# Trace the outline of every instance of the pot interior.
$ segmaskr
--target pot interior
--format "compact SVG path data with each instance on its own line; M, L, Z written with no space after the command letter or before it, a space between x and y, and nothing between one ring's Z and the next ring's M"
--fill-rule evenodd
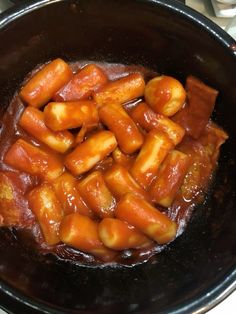
M9 292L4 298L5 306L10 310L19 312L21 305L8 294L12 292L24 302L32 302L24 309L24 313L32 313L32 304L46 310L47 306L66 313L148 313L170 313L175 310L188 313L201 307L213 299L236 278L234 271L236 266L236 202L235 191L236 161L235 143L236 125L234 116L236 99L235 80L236 59L231 49L227 48L223 36L228 44L231 40L216 27L218 37L186 15L193 13L173 0L165 1L120 1L88 0L72 1L51 1L50 5L39 5L37 9L19 17L0 30L0 87L1 110L3 114L11 98L26 74L38 64L60 56L68 61L85 60L138 64L149 67L158 72L173 76L184 83L187 76L192 74L220 91L213 119L229 133L229 139L223 146L214 182L204 204L196 208L186 231L164 251L146 263L132 268L113 267L97 268L80 267L65 261L58 261L52 256L39 256L18 240L14 230L0 229L0 276L2 280L2 288Z

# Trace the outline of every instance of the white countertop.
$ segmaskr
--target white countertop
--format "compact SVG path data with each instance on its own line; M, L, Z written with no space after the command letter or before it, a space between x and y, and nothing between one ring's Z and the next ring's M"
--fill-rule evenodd
M206 16L214 22L220 26L224 29L227 26L231 19L229 18L217 18L214 14L213 8L210 0L185 0L186 5L191 7Z
M186 5L191 7L192 8L193 8L207 17L217 24L225 30L227 30L232 37L236 40L236 15L233 20L233 18L216 17L214 13L213 7L210 0L185 0Z
M236 310L236 291L234 291L231 295L218 305L214 308L212 310L208 311L208 314L235 314ZM1 314L1 311L0 313Z

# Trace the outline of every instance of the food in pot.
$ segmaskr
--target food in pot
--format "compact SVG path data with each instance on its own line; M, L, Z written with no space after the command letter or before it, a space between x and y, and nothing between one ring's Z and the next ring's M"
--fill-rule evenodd
M37 68L24 83L19 92L15 94L3 119L0 145L1 149L0 190L0 224L4 227L15 228L19 234L24 234L23 239L31 239L30 244L42 254L52 253L60 257L88 265L109 263L131 265L146 261L153 255L164 248L183 232L190 217L191 211L203 198L210 184L217 162L220 147L227 138L227 134L210 119L218 93L214 88L208 86L193 76L188 76L185 86L174 77L162 75L140 66L85 62L67 63L61 59L57 59Z

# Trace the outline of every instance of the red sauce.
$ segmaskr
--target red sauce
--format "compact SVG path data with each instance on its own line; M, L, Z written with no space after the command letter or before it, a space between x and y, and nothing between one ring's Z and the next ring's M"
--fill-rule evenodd
M0 141L0 171L4 173L11 182L14 190L14 201L19 210L20 218L20 222L16 228L18 230L19 240L25 243L43 254L48 253L56 254L59 258L68 260L78 263L92 266L105 264L92 255L83 253L64 244L60 244L52 246L46 244L42 235L38 224L34 216L29 207L27 200L27 193L39 184L39 178L18 171L8 166L3 160L6 153L10 147L17 139L21 138L49 152L50 149L25 132L18 124L19 119L25 107L17 92L11 102L2 120L2 125ZM201 136L196 140L187 135L177 147L181 151L191 156L191 169L188 173L183 184L171 206L167 209L161 208L170 218L178 223L178 229L177 236L179 236L184 230L196 205L204 200L204 196L211 180L213 172L216 167L220 144L226 139L225 133L210 121ZM150 257L164 249L167 245L160 245L156 244L144 249L136 250L132 249L119 252L114 261L115 264L127 265L131 266L137 264L147 261ZM129 66L118 64L96 63L104 70L110 80L116 79L137 71L142 73L146 81L158 74L153 71L140 66ZM104 171L111 167L113 160L110 156L105 159L96 165L92 170L98 169ZM74 73L88 63L87 61L72 63L71 67ZM143 99L138 99L125 105L127 112L136 106ZM0 208L0 225L4 223L1 216L2 210ZM29 77L36 71L34 70Z

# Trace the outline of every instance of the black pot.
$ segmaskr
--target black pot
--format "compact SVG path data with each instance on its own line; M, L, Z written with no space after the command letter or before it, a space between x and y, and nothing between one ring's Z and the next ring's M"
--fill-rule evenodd
M39 256L18 240L14 230L2 229L0 233L0 276L1 306L10 313L89 313L176 313L205 312L222 300L236 287L236 198L235 194L236 160L235 141L236 129L235 116L236 92L235 88L236 78L236 42L217 26L196 12L174 0L161 1L157 0L44 0L40 1L28 1L4 13L0 18L0 90L1 108L3 113L15 91L26 74L38 64L59 56L67 60L92 60L140 64L151 67L159 72L174 76L184 82L187 75L192 74L220 91L213 119L229 133L230 138L223 147L215 181L205 203L197 208L185 233L181 236L164 251L148 262L132 268L122 267L93 268L77 266L65 261L59 261L51 256Z

